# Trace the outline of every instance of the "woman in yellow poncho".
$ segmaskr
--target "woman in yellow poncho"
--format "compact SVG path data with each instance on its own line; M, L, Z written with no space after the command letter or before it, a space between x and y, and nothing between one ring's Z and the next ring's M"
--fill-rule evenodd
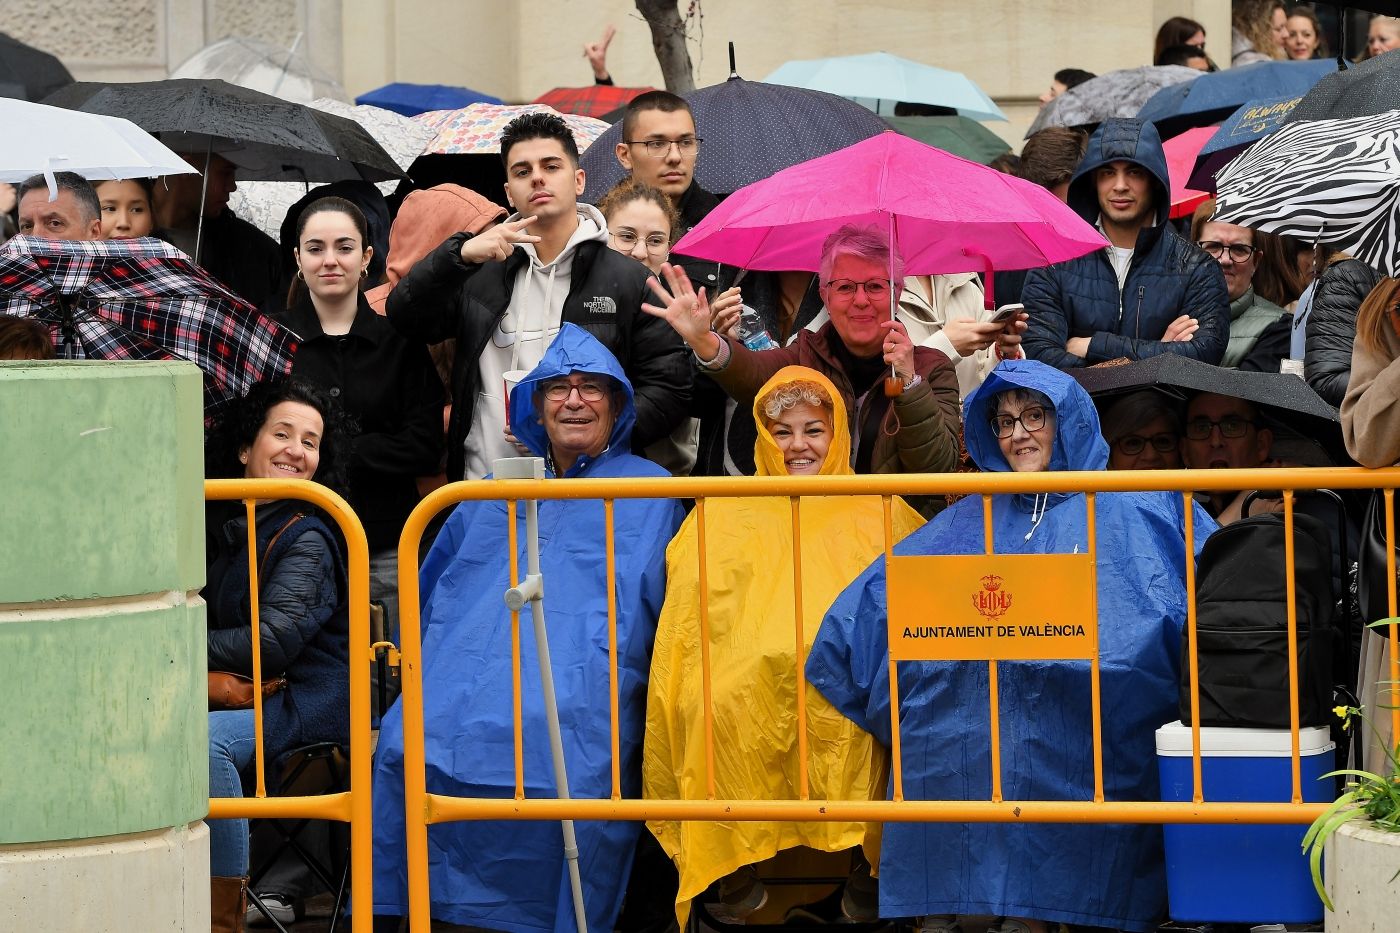
M720 799L799 800L797 680L791 504L786 497L707 500L706 535L715 794ZM667 589L652 660L643 765L644 796L654 799L705 799L706 777L700 639L697 511L689 516L667 550ZM647 825L678 868L677 918L683 928L692 899L720 878L726 919L739 919L761 907L767 895L750 866L796 845L834 853L864 845L868 864L877 864L879 824L832 822L652 822ZM755 456L758 475L853 474L847 415L839 393L826 377L807 367L789 366L776 373L757 395L753 409L758 428ZM881 498L873 497L803 497L800 507L803 653L805 657L830 602L885 549ZM884 799L888 761L883 749L810 687L805 690L810 799ZM897 498L893 502L893 535L896 542L923 523L918 513ZM848 897L842 901L847 913L861 912Z

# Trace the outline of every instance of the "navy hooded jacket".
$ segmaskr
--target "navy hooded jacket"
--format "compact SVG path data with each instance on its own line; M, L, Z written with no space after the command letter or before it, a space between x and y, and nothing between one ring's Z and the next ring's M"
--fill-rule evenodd
M1101 216L1095 177L1099 167L1118 160L1139 164L1152 175L1156 223L1139 231L1129 271L1121 291L1111 258L1111 247L1028 273L1021 298L1031 315L1023 346L1027 356L1063 370L1125 357L1136 361L1170 351L1217 365L1222 359L1229 338L1229 298L1224 278L1215 259L1181 237L1167 224L1170 208L1168 169L1160 140L1152 123L1129 119L1109 119L1091 137L1086 154L1070 184L1067 203L1091 225ZM1200 321L1192 340L1166 343L1161 340L1169 324L1183 314ZM1067 352L1066 342L1075 337L1090 337L1089 353L1083 357Z

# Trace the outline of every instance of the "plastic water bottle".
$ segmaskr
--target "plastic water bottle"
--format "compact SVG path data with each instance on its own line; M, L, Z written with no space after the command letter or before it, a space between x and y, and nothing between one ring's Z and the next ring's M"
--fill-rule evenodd
M743 305L737 330L738 335L742 343L750 350L758 351L777 348L778 344L769 334L761 316L756 309L749 306Z

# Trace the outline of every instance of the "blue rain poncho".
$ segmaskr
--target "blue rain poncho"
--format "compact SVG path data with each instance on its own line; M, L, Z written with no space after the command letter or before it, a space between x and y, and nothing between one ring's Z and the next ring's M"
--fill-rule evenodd
M507 521L504 501L462 502L449 517L421 568L427 787L429 793L506 798L515 795L510 618L502 597L509 584ZM611 792L608 624L603 503L595 500L540 502L539 529L544 605L570 790L574 797L607 798ZM432 917L448 922L523 933L572 933L576 928L560 823L552 820L442 823L428 828ZM665 589L664 551L684 516L676 500L618 500L615 505L616 590L622 794L640 797L640 768L649 657ZM625 389L626 400L612 430L608 448L595 458L581 458L565 477L647 477L668 475L663 469L628 452L634 416L631 387L617 362L597 340L575 325L564 325L537 368L512 392L511 423L518 439L541 457L549 444L535 407L534 390L540 380L580 372L607 374ZM407 914L403 787L403 726L401 704L395 704L384 718L373 772L375 913ZM576 822L588 928L611 931L619 911L641 826L640 822ZM524 774L526 797L557 797L529 610L521 615ZM523 503L518 512L519 567L524 575L527 542Z
M1167 910L1161 831L1157 825L897 823L886 823L879 873L881 917L956 914L1012 916L1137 931L1151 930ZM1105 795L1108 800L1159 800L1153 731L1176 717L1180 640L1185 618L1185 541L1182 497L1164 492L1097 495L1097 585L1099 610ZM1003 792L1006 800L1092 800L1093 772L1089 662L1014 661L998 664ZM905 799L986 800L991 794L988 664L980 662L900 662L898 673ZM877 561L838 598L825 617L807 663L808 680L840 710L886 745L891 743L884 561ZM1051 398L1057 414L1050 470L1104 470L1108 455L1092 401L1072 378L1039 362L1017 361L1000 364L965 404L965 438L970 455L983 471L1009 471L989 422L996 394L1015 388L1036 389ZM995 495L993 505L993 542L997 553L1083 553L1087 547L1084 495ZM894 548L899 555L951 555L984 553L982 498L963 498ZM1195 541L1199 547L1216 525L1195 506Z

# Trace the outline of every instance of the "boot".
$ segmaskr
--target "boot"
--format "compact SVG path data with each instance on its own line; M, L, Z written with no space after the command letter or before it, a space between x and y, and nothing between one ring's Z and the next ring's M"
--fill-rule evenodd
M247 877L211 877L211 933L243 933L246 908Z

